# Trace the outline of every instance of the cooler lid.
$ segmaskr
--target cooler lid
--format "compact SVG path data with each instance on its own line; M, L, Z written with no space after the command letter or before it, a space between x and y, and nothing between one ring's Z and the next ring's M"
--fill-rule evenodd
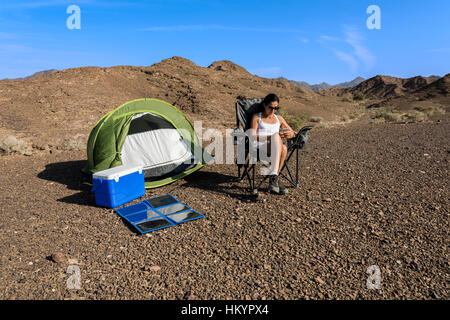
M122 165L116 167L97 172L93 174L93 178L106 180L110 180L117 179L120 177L139 171L141 174L143 169L142 166L130 165Z

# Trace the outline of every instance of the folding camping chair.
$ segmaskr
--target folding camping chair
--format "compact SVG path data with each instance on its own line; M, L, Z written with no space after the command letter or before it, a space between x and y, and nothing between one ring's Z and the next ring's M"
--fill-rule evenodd
M256 185L255 178L256 163L261 162L259 151L251 142L247 131L251 126L252 115L258 111L259 107L263 100L262 98L259 99L245 99L241 100L236 103L236 127L232 133L234 144L238 146L236 162L238 169L238 181L241 182L247 177L250 189L255 196L259 189L269 176L266 174L260 183ZM298 181L299 179L298 167L299 159L299 150L306 145L308 138L307 134L314 126L304 126L297 134L294 138L287 140L287 155L279 175L285 179L296 189L299 185ZM295 172L294 177L289 165L289 161L295 153Z

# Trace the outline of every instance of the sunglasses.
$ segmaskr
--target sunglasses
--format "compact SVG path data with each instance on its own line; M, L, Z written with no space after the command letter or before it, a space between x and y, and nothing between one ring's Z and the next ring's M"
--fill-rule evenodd
M281 108L279 107L275 107L269 106L268 108L272 110L278 110Z

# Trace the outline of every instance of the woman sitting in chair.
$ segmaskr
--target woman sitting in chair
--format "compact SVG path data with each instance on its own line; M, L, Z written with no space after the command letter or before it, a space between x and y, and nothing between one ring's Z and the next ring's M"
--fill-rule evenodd
M284 144L282 139L289 139L294 137L296 133L287 123L282 116L275 114L275 113L279 108L279 98L274 94L269 94L264 99L261 105L260 112L254 114L251 123L251 133L258 148L260 153L265 151L270 158L271 165L269 175L269 191L273 193L282 194L288 193L287 188L280 183L279 178L280 171L287 155L287 146Z

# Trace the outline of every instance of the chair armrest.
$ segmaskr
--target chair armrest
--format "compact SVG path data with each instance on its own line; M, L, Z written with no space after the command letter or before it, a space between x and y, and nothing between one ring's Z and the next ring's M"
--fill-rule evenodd
M308 140L308 134L307 136L308 131L312 129L314 127L312 126L305 126L299 130L297 134L294 138L288 139L288 148L292 149L293 148L299 148L299 149L303 148L306 144Z

